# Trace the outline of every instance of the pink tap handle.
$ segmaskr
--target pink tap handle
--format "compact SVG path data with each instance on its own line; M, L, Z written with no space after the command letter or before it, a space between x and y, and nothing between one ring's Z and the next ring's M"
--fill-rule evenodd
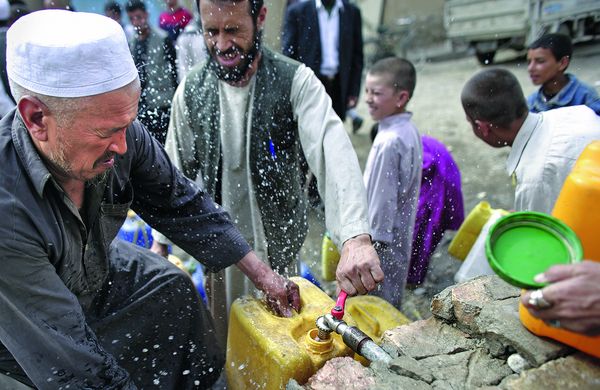
M346 292L342 290L339 295L336 302L336 306L331 310L331 315L335 318L339 320L343 318L344 314L345 304L347 297L347 292Z

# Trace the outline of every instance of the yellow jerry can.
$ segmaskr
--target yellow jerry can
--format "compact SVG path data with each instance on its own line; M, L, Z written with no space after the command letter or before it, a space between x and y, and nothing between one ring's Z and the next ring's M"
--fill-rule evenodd
M364 295L351 297L347 299L345 313L350 315L357 325L356 326L371 338L375 343L379 344L385 331L412 322L406 316L391 304L379 296Z
M319 316L329 313L336 303L327 294L305 279L300 277L291 278L300 288L301 310L291 318L283 318L273 314L262 300L250 297L243 297L236 300L231 307L227 345L226 370L228 389L282 389L292 377L301 385L329 360L335 357L346 356L353 356L354 352L346 346L339 335L334 332L328 341L318 341L315 321ZM352 326L356 325L350 314L343 319Z
M321 251L322 275L324 281L336 281L336 271L340 258L340 254L336 246L331 239L327 232L323 235Z
M384 332L386 331L411 322L407 317L391 304L382 298L377 296L365 295L347 298L346 304L344 320L348 314L356 323L358 328L370 337L376 344L380 344ZM353 358L365 366L370 366L370 361L356 353Z

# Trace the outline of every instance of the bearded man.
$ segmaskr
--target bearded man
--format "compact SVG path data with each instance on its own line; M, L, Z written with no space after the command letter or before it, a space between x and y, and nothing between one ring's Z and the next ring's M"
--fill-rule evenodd
M180 84L173 99L172 112L166 144L167 152L184 173L201 185L230 213L237 226L258 254L267 258L272 267L283 274L297 274L297 256L307 234L307 200L302 188L303 179L300 165L304 158L317 178L320 195L325 201L325 215L327 228L343 253L337 271L338 286L351 295L372 291L383 278L378 257L370 240L366 198L357 157L341 121L332 108L331 101L323 86L310 68L262 46L262 33L267 11L262 0L198 0L203 33L209 56L207 61L196 66ZM240 273L227 272L224 279L226 292L211 285L211 308L216 321L226 321L228 306L234 299L252 290L248 282ZM153 247L156 252L166 254L164 242Z

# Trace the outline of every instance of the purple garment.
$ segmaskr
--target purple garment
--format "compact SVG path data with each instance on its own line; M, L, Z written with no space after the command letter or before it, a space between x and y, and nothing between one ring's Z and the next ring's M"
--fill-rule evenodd
M445 230L457 230L464 220L464 211L460 173L458 167L443 143L429 136L422 136L423 158L422 180L420 189L418 206L413 237L412 252L407 283L416 285L424 282L428 267L430 258L443 236Z

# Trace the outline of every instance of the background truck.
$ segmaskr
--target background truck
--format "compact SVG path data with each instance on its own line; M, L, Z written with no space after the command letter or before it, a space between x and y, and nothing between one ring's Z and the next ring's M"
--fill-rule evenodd
M444 8L444 23L448 39L454 44L468 44L474 51L480 63L484 65L492 63L495 54L498 49L507 48L521 50L538 37L548 32L557 32L569 35L574 43L592 39L600 34L600 0L595 0L446 0Z

